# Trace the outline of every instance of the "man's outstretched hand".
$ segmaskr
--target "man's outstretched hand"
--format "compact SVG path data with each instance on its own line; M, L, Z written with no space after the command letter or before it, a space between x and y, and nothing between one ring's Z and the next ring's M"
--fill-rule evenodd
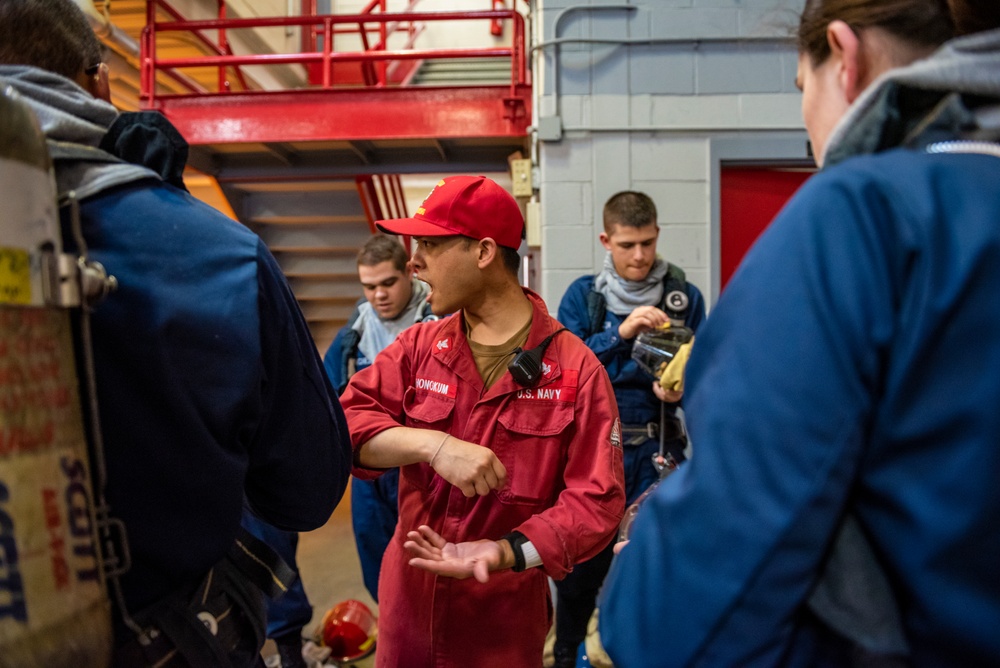
M489 572L503 568L508 562L513 563L513 554L507 541L479 540L455 544L447 541L430 527L423 525L415 531L408 532L404 547L412 556L408 564L439 575L461 579L472 577L484 584L489 580Z

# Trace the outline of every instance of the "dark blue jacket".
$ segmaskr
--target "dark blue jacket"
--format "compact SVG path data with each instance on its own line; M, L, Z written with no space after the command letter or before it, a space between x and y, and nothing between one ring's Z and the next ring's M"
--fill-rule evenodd
M1000 373L1000 137L996 108L1000 101L1000 29L951 41L929 57L890 72L855 102L828 142L825 169L802 187L746 256L699 336L687 369L689 429L697 455L661 485L637 516L630 543L621 553L605 586L601 614L602 638L617 666L772 666L863 665L857 649L892 648L884 623L895 615L911 667L982 666L1000 663L1000 530ZM839 598L818 607L816 595L840 579ZM885 587L891 604L872 605L874 592ZM867 553L871 558L864 569L855 560Z
M359 315L358 307L365 301L363 297L357 303L347 323L339 330L323 357L324 368L327 376L338 395L343 393L351 376L358 371L371 365L372 361L368 359L359 350L360 334L352 329Z
M202 575L226 553L238 528L244 494L255 512L275 527L308 531L324 524L346 488L351 464L350 443L342 411L327 380L308 329L276 262L256 234L178 189L151 179L107 190L82 202L82 225L91 256L118 279L119 289L93 311L93 334L99 402L108 470L107 495L113 515L125 521L134 565L122 580L129 608L138 609Z
M845 665L847 658L813 624L803 605L844 512L855 516L891 582L916 666L995 665L1000 658L1000 484L1000 234L1000 159L981 155L930 155L921 151L895 150L878 155L852 158L811 178L748 253L700 334L687 369L688 426L696 456L662 484L638 515L630 543L620 554L605 585L601 609L602 637L616 666L779 666Z

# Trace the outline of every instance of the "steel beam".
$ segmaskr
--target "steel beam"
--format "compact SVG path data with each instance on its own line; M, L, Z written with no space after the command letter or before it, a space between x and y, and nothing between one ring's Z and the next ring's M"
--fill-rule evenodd
M275 143L307 141L498 137L524 137L531 122L530 86L517 87L513 98L510 85L473 87L425 87L279 92L253 92L200 96L159 96L150 107L163 112L191 145L243 143Z

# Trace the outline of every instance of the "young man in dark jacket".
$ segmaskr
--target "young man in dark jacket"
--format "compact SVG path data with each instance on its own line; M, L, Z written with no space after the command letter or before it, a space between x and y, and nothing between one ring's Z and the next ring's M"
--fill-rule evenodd
M604 206L601 244L608 250L601 273L581 277L571 284L558 307L558 319L582 339L606 367L613 386L622 421L627 504L632 502L659 477L652 459L660 450L660 429L671 427L670 434L663 434L671 453L680 462L683 446L674 413L682 392L654 395L653 379L630 357L636 335L669 322L697 330L705 317L704 301L698 288L685 280L684 271L657 256L658 228L656 206L644 192L624 191L613 195ZM575 666L579 643L583 642L599 589L611 564L611 546L588 562L579 565L565 579L557 583L556 642L554 648L556 668ZM664 408L661 399L670 402Z
M380 234L372 237L359 251L357 262L359 279L364 291L364 301L358 304L347 325L341 329L324 357L324 364L331 383L340 394L354 373L370 366L375 357L405 329L413 324L437 319L426 300L429 290L427 285L413 276L407 252L396 238ZM372 597L378 602L378 579L383 555L394 532L398 518L398 469L393 469L374 480L354 479L351 484L352 523L365 585Z

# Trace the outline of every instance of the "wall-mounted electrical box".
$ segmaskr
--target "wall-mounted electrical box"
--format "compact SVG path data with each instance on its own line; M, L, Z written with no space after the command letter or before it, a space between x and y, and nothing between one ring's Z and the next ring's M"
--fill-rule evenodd
M516 197L530 197L533 191L530 159L519 159L510 161L511 174L512 180L512 194Z

